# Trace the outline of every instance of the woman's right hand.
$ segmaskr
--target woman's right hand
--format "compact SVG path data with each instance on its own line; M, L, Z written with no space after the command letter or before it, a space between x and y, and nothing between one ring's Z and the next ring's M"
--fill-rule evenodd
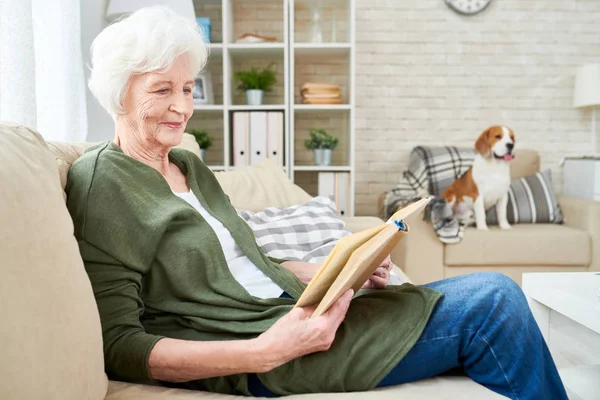
M295 307L256 339L262 356L260 372L266 372L291 360L310 353L328 350L334 341L336 331L344 319L353 295L353 290L349 289L322 315L311 319L315 307Z

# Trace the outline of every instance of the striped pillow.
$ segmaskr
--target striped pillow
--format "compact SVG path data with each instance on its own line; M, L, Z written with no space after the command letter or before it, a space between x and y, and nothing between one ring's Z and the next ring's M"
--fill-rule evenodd
M553 189L551 174L551 170L547 170L512 181L509 190L509 198L507 210L507 221L512 224L519 223L552 223L563 224L563 216ZM491 207L487 212L487 223L490 225L497 225L497 216L495 207Z
M254 233L258 245L267 256L284 260L300 261L319 264L323 262L341 238L351 235L345 223L338 215L336 205L330 198L323 196L318 196L305 203L284 208L270 207L258 212L254 212L246 210L236 210L239 216L246 221ZM389 282L392 285L400 285L406 282L406 278L392 270Z
M345 223L337 214L335 203L329 197L319 196L305 203L284 208L276 207L270 207L258 212L253 212L246 210L237 210L239 216L246 221L254 233L257 243L266 255L274 258L315 263L320 263L324 261L339 239L351 234Z

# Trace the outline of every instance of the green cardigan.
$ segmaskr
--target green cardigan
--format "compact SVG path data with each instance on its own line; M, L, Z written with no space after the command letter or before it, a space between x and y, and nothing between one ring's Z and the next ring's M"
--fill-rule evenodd
M155 343L163 337L203 341L247 339L257 337L292 308L294 300L285 298L259 299L249 294L231 275L215 232L197 211L186 202L174 195L166 181L158 171L128 156L113 142L105 142L87 150L70 169L66 188L68 209L74 221L75 233L98 306L102 325L106 371L110 378L136 382L151 381L148 365L149 355ZM382 290L361 290L355 296L330 350L301 357L258 376L267 387L277 394L365 390L373 388L409 351L421 334L441 293L425 288L406 284ZM173 148L168 157L186 174L188 184L203 206L229 230L245 255L261 270L296 300L306 286L291 273L261 251L250 228L237 214L213 173L192 152ZM217 392L249 395L246 374L237 374L168 386L206 389Z

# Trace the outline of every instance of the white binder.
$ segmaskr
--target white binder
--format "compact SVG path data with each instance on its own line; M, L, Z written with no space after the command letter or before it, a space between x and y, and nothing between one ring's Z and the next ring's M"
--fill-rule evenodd
M335 202L338 213L342 216L348 215L350 212L350 202L351 198L350 193L350 186L349 173L345 172L340 173L328 172L320 172L318 175L318 196L325 196L330 198Z
M267 112L259 111L261 112L250 112L250 164L253 165L259 163L267 157Z
M233 166L240 167L249 165L250 157L249 153L250 151L250 113L246 112L233 112Z
M283 158L284 154L283 153L283 114L282 112L269 112L267 120L267 157L275 162L278 166L284 166Z
M350 184L349 173L336 173L336 204L339 212L341 216L349 215L350 211Z

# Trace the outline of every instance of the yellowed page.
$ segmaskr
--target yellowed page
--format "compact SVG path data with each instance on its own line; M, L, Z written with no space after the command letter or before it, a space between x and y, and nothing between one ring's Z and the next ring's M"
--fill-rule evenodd
M348 261L353 252L383 229L385 224L347 236L339 240L334 248L318 270L305 289L295 306L300 307L309 306L319 303L329 288Z
M391 252L408 231L401 231L395 224L387 224L384 229L354 252L325 295L314 312L313 317L318 316L325 312L337 299L340 295L350 288L357 292L374 272L381 263Z
M424 198L396 212L385 224L363 231L341 239L321 266L297 302L296 306L309 306L322 302L317 309L319 314L323 312L346 290L351 287L355 287L355 292L362 286L374 271L389 254L407 232L408 227L402 232L394 222L403 220L413 213L421 210L430 202L432 198Z

